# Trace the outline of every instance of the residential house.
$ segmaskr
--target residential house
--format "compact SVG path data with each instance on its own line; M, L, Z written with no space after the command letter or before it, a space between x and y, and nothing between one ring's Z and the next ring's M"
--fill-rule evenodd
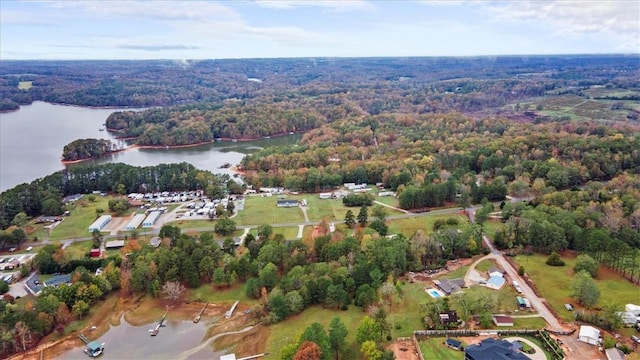
M444 292L447 296L460 290L464 285L464 279L442 279L440 280L435 280L434 282L438 288Z
M530 358L521 352L513 348L512 343L506 340L499 340L491 338L488 338L475 345L470 345L465 348L465 360L484 360L488 359L501 360L530 360Z
M450 324L454 324L458 322L458 318L457 313L456 311L447 311L449 312L445 312L439 313L439 319L441 324L446 325Z

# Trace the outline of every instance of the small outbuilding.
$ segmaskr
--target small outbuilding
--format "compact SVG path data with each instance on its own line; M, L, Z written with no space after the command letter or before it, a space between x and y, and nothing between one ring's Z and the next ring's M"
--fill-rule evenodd
M278 200L277 203L277 207L283 207L287 208L292 207L297 207L298 205L298 201L296 200Z
M90 250L90 257L94 258L96 257L100 257L101 255L101 249L99 248L95 248Z
M493 317L493 321L496 326L506 326L510 327L514 326L513 318L505 315L494 315Z
M445 341L445 345L448 347L458 351L462 351L462 342L456 339L453 339L449 338Z
M600 342L600 331L594 327L585 325L581 326L579 331L578 340L592 345L598 346Z
M125 241L123 240L114 240L110 241L107 241L105 245L105 248L108 249L118 249L124 247L125 243Z
M605 350L605 353L607 360L624 360L625 358L625 354L620 350L614 347L615 348L610 348Z

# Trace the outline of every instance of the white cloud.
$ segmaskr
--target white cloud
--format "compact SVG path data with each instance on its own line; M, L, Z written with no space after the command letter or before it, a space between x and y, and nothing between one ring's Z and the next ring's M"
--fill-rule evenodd
M485 7L486 11L498 21L516 22L521 21L535 21L551 27L556 36L576 36L592 34L607 34L614 37L616 43L615 47L620 51L640 52L640 2L633 0L589 1L579 0L556 0L554 1L521 1L492 3Z
M575 33L584 33L605 31L640 34L640 2L636 1L575 1L567 0L557 1L524 1L497 3L488 7L489 12L499 19L511 21L530 20L537 20L547 22L561 31Z
M233 9L219 2L203 1L157 1L135 0L119 0L113 1L95 0L93 1L52 1L47 3L50 7L65 9L75 9L91 15L102 17L108 16L115 17L130 17L163 20L201 20L213 18L238 18L239 16Z
M293 9L303 7L315 7L323 9L325 12L334 13L343 13L353 11L370 11L375 9L375 7L372 3L362 0L280 0L256 0L255 3L264 8L281 9Z

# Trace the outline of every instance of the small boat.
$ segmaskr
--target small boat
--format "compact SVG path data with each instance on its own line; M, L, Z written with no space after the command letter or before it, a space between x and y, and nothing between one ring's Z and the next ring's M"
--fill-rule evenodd
M97 357L101 355L104 351L105 343L102 343L98 341L92 341L87 344L87 346L84 351L88 356L93 357Z
M105 129L104 128L100 128L99 131L104 131Z
M227 162L223 164L218 167L218 168L223 169L230 168L231 166L231 164Z

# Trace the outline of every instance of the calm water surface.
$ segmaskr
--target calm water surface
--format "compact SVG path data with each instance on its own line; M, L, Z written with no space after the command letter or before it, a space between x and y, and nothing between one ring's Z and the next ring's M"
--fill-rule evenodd
M214 352L210 346L203 346L203 341L208 326L205 321L195 324L191 321L168 321L165 327L161 328L157 336L153 337L149 335L148 330L155 327L156 323L140 326L132 326L122 318L120 325L111 327L109 331L96 340L105 343L105 351L99 359L218 359L223 352ZM85 346L80 346L61 355L59 359L76 359L83 360L90 359L83 351Z
M63 147L74 140L84 138L98 138L115 140L114 136L106 131L100 131L107 117L112 113L124 109L103 109L58 105L42 102L35 102L31 105L23 106L18 111L0 114L0 192L24 182L29 182L65 168L60 161ZM188 162L199 168L218 173L230 173L229 169L218 169L225 163L238 164L245 155L269 145L293 144L299 139L301 135L292 135L287 137L256 141L235 143L225 142L184 149L132 149L93 161L96 163L120 162L136 166L148 166L166 163ZM80 166L76 164L68 166Z

